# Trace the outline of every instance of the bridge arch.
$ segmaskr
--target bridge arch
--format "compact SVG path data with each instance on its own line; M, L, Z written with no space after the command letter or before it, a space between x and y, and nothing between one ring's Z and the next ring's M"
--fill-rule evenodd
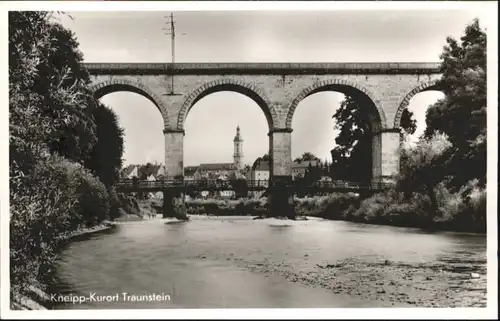
M400 103L394 119L394 128L400 128L400 123L403 112L409 104L411 99L416 95L421 92L432 90L440 90L439 85L439 80L432 80L421 84L416 87L407 94Z
M95 99L99 99L108 94L121 91L132 92L140 95L148 99L157 107L161 114L163 119L165 129L169 129L170 125L169 125L167 108L164 105L162 101L156 94L149 90L146 86L139 82L122 79L113 79L105 81L96 84L91 87Z
M379 101L374 98L375 96L366 88L354 82L348 80L333 78L335 79L329 79L317 82L306 88L293 100L289 107L286 122L286 127L292 129L292 120L296 109L298 105L302 100L311 95L319 92L328 91L334 91L346 94L351 94L354 96L361 96L368 100L373 104L377 111L377 118L375 121L380 128L376 129L386 129L386 119L384 111L380 105Z
M179 130L183 130L186 117L190 110L194 105L197 102L210 94L223 91L230 91L242 94L248 97L257 103L264 113L270 129L271 130L278 121L276 112L270 105L265 93L259 88L253 84L234 79L220 79L208 82L200 86L191 92L186 98L181 108L178 116L177 127Z

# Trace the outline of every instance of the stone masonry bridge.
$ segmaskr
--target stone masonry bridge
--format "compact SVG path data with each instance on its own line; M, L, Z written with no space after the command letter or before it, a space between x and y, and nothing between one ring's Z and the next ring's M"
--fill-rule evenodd
M175 63L85 63L90 74L96 99L116 91L128 91L141 94L155 104L163 118L165 141L165 165L168 178L173 179L183 177L183 143L185 119L194 104L209 94L222 91L231 91L243 94L254 100L260 107L265 115L269 126L269 154L271 158L271 179L288 178L292 172L291 143L292 121L297 106L305 98L315 93L325 91L335 91L350 95L360 103L372 122L372 182L377 183L390 183L399 170L400 122L402 113L413 96L422 91L435 89L440 76L439 63Z

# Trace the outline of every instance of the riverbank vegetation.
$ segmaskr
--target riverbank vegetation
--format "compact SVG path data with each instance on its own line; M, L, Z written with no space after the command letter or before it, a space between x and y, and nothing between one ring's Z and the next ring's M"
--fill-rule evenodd
M486 193L476 180L456 192L452 192L442 183L436 187L436 199L440 215L433 214L432 203L429 197L416 192L408 197L402 192L395 190L390 190L367 197L354 193L334 193L324 196L298 197L294 198L294 207L297 217L318 217L331 220L342 220L363 223L389 225L405 227L414 227L433 230L448 230L479 233L485 233L484 214L486 210ZM237 216L243 215L264 216L267 212L267 198L254 199L225 200L219 199L202 199L187 201L186 206L187 212L192 215Z
M441 56L441 67L442 77L433 88L445 93L445 98L438 101L426 110L426 128L424 133L416 143L408 143L407 136L415 132L415 121L411 112L404 110L401 120L402 138L400 175L397 179L397 185L394 190L373 196L360 202L358 209L345 212L345 217L354 220L379 222L383 224L398 224L431 228L443 228L486 232L486 34L480 27L477 19L465 27L464 35L458 40L448 37ZM371 121L362 110L363 103L346 96L339 109L333 116L336 121L336 128L341 132L336 139L337 146L332 150L332 172L342 176L335 179L361 181L371 175L371 163L367 161L366 155L371 155Z
M120 201L113 187L118 178L123 148L123 134L112 111L95 100L91 91L89 74L82 65L83 58L74 35L55 21L49 12L9 12L9 40L10 184L10 271L11 297L14 301L21 295L30 295L35 287L44 290L60 243L76 231L101 225L119 215Z
M186 209L189 214L204 214L220 216L233 215L255 215L259 216L267 213L267 198L262 198L260 199L242 199L234 200L212 199L197 199L186 202Z

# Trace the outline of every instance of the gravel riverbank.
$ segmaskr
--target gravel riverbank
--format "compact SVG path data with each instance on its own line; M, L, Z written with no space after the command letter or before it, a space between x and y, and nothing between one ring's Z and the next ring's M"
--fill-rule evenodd
M374 307L391 305L396 306L431 307L485 307L487 300L486 258L476 257L470 257L470 253L454 253L460 257L451 259L442 258L441 262L427 263L423 262L415 263L392 261L381 258L348 258L343 260L330 262L317 260L314 253L304 252L301 258L292 258L286 253L274 254L262 250L261 254L240 256L230 252L214 253L206 252L196 256L199 259L225 260L257 273L263 273L267 275L276 274L283 276L291 282L298 282L310 286L327 288L335 293L345 294L372 302ZM268 223L283 226L297 223L271 219Z
M233 262L239 266L258 273L263 273L268 275L277 274L285 277L288 281L326 288L338 294L347 294L368 301L372 301L374 307L391 305L396 306L431 307L486 307L486 269L462 265L446 265L409 264L394 262L369 262L357 260L346 260L339 262L308 263L308 258L306 254L302 263L286 261L275 261L267 257L259 261L251 261L229 254L225 256L225 260ZM213 257L203 254L196 257L200 259L221 259L221 256ZM477 272L468 272L473 270Z

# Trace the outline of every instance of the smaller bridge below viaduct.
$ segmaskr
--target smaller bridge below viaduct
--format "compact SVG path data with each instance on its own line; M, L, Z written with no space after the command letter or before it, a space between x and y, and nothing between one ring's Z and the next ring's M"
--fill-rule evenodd
M119 182L116 187L116 191L121 193L140 192L162 192L164 196L163 211L163 216L168 217L172 215L174 200L169 198L169 195L179 195L206 191L210 192L219 191L227 191L232 190L237 193L246 194L251 191L262 191L269 198L278 194L285 195L286 202L280 202L281 207L284 204L290 205L293 201L293 195L340 192L342 193L349 192L353 192L365 195L381 191L391 186L390 184L380 183L368 185L364 185L352 182L340 181L325 182L321 181L305 184L299 181L289 181L285 184L264 180L248 180L244 186L235 186L231 181L209 180L193 180L189 181L171 180L160 180L156 181L140 180L128 180ZM294 211L289 211L282 216L294 216ZM282 212L283 208L275 208L274 214Z
M166 190L174 190L183 193L187 193L193 191L225 191L242 189L248 191L264 191L273 186L273 183L266 180L247 180L245 186L234 186L231 181L208 180L193 180L189 181L169 180L160 180L156 181L140 180L138 181L129 180L119 182L116 186L117 192L162 192ZM291 192L295 193L299 191L316 193L319 192L377 192L385 189L391 187L391 185L382 183L367 185L345 181L320 181L309 184L304 184L297 181L292 181L281 187L286 188Z

